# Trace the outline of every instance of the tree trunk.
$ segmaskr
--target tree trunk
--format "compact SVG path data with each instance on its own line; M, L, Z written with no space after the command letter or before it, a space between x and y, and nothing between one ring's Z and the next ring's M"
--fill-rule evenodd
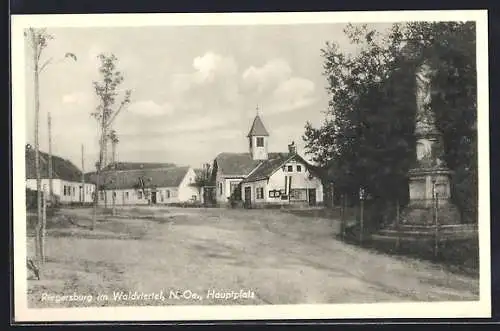
M42 219L41 234L40 243L41 241L40 252L41 260L41 264L44 264L46 259L45 248L46 227L46 222L47 212L46 207L47 201L46 196L47 196L45 192L43 192L42 205L43 206L42 211Z
M100 158L101 169L105 167L107 162L107 158L106 160L107 154L107 139L106 120L103 112L103 127L101 151L102 155ZM107 194L105 186L103 189L104 195L104 208L106 211L108 206L107 203Z
M114 176L115 182L114 181L114 186L115 188L117 184L117 180L116 165L115 163L116 159L116 142L114 141L112 141L112 164L114 168ZM116 192L117 191L113 190L112 203L112 214L113 216L116 215Z
M104 125L104 120L103 118L103 123L101 131L101 136L99 144L99 159L98 164L96 170L96 185L94 199L94 206L93 213L92 226L92 230L95 230L97 221L97 211L100 189L100 176L101 166L103 159L103 146L105 130ZM106 194L105 197L106 199Z
M52 201L53 195L53 172L52 151L52 146L51 125L51 116L49 112L48 114L48 136L49 148L48 163L49 171L48 169L49 181L49 200Z
M34 127L35 134L34 140L35 148L35 165L36 179L37 201L37 217L36 238L35 242L37 259L39 263L42 261L41 251L42 241L42 203L41 180L40 166L39 143L39 114L40 110L39 95L39 72L38 55L39 51L38 40L38 36L36 30L31 30L34 55L34 97L35 119L35 129Z

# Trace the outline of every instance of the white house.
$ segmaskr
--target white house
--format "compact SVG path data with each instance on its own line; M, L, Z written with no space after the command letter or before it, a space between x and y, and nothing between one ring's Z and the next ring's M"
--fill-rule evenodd
M94 190L94 184L86 181L82 181L82 172L73 163L58 156L52 155L52 188L54 196L63 204L76 203L91 203ZM36 182L35 159L35 152L31 147L27 146L25 154L26 184L26 188L33 190L37 190ZM41 182L41 188L48 196L49 192L49 154L39 151Z
M243 194L243 199L246 204L254 205L263 204L300 204L314 206L323 202L323 186L321 181L311 166L293 150L294 146L290 146L291 150L288 155L283 154L276 158L260 164L247 178L242 181L241 187Z
M186 167L170 166L162 168L151 168L146 164L141 164L142 168L134 169L130 167L122 167L127 170L108 170L101 172L99 181L100 185L103 189L99 191L98 203L101 205L107 204L111 206L114 195L116 205L166 204L200 201L200 195L199 190L195 185L194 187L196 176L194 169L190 167ZM92 181L96 182L95 174L88 174Z
M265 128L259 115L257 115L254 120L247 136L249 143L249 153L221 153L215 158L213 166L213 176L216 190L215 195L217 203L222 204L227 203L230 197L236 200L243 200L247 206L256 206L266 204L296 204L315 205L323 203L323 187L322 182L315 168L296 153L296 148L294 144L289 145L289 153L268 153L268 144L269 134Z

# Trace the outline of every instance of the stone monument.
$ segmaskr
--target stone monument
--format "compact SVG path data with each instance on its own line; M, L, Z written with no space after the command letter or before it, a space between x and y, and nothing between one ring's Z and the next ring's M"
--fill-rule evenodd
M434 224L435 203L437 202L440 224L455 224L460 223L460 214L457 208L451 201L450 178L452 173L444 161L444 149L442 133L438 131L435 121L435 115L431 106L432 79L436 73L426 60L417 69L416 76L416 103L417 109L415 125L416 151L416 163L414 168L409 170L409 203L401 215L401 224Z

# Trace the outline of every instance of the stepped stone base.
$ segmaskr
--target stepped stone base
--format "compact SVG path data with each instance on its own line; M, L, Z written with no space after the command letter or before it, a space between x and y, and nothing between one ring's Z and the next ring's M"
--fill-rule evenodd
M432 205L428 206L421 204L411 204L404 209L400 216L400 224L410 224L433 225L435 222L435 209ZM438 223L441 225L461 224L461 217L458 208L448 200L443 201L439 201L437 211Z

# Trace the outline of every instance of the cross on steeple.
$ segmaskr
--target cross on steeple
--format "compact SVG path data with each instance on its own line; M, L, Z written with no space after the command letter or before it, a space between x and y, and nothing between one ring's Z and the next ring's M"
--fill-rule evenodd
M259 113L259 106L257 103L256 110L256 114L258 117Z

